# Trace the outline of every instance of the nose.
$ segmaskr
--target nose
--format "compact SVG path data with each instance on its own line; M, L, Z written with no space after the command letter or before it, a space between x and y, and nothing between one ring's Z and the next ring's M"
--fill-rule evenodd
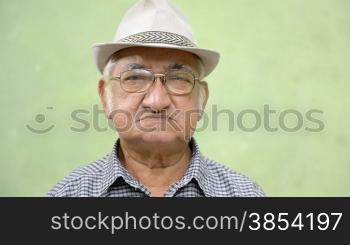
M171 103L171 99L170 98L167 90L165 86L162 82L162 77L156 77L154 82L150 88L149 89L142 102L143 107L151 110L155 112L159 112L162 110L168 109Z

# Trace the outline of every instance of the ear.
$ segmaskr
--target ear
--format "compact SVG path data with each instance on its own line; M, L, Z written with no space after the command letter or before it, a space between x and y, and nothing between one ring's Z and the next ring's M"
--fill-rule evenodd
M203 110L204 110L208 100L209 96L209 92L208 85L206 81L203 81L201 82L203 87L204 87L204 89L205 95L204 93L205 98L204 98L202 106Z
M110 112L107 105L107 101L106 86L106 82L102 79L100 79L98 83L98 93L104 110L106 118L110 119Z
M203 93L204 91L203 98L202 105L201 109L202 107L201 114L199 116L198 121L201 120L202 116L204 112L205 107L207 103L209 96L209 92L208 85L206 81L201 81L199 86L202 86L203 88Z

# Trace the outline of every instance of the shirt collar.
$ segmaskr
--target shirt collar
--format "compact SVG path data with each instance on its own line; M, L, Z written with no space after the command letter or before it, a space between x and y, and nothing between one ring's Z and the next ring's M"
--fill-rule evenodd
M190 161L189 166L181 180L176 183L174 187L177 189L188 184L192 179L196 180L199 186L203 192L205 196L213 196L212 193L210 179L211 181L210 171L206 161L200 151L197 143L193 137L189 143L192 151L192 156ZM121 163L118 157L118 150L120 143L119 138L115 143L112 150L111 154L108 155L105 163L102 169L102 174L100 182L100 195L101 195L107 192L109 187L120 177L121 177L130 185L134 187L140 187L140 183L133 177L131 176Z

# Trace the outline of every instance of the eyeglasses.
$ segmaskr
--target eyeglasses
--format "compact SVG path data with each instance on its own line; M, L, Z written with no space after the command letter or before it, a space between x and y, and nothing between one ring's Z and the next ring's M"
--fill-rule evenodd
M139 93L146 92L152 85L157 77L161 78L161 82L165 85L167 89L171 94L182 95L186 94L191 93L193 89L198 78L192 73L188 71L184 70L172 69L168 70L163 74L155 74L152 70L144 69L131 69L133 70L128 70L121 73L120 76L109 78L112 80L119 80L122 88L125 92L132 93Z

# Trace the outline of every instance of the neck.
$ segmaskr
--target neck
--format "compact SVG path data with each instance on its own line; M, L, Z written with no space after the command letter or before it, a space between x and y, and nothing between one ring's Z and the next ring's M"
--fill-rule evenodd
M146 144L141 143L135 144L121 139L120 142L119 157L122 163L129 173L133 176L150 190L154 196L162 196L168 189L168 188L183 176L188 166L191 155L191 150L187 142L172 144L160 144L156 146L145 143Z

